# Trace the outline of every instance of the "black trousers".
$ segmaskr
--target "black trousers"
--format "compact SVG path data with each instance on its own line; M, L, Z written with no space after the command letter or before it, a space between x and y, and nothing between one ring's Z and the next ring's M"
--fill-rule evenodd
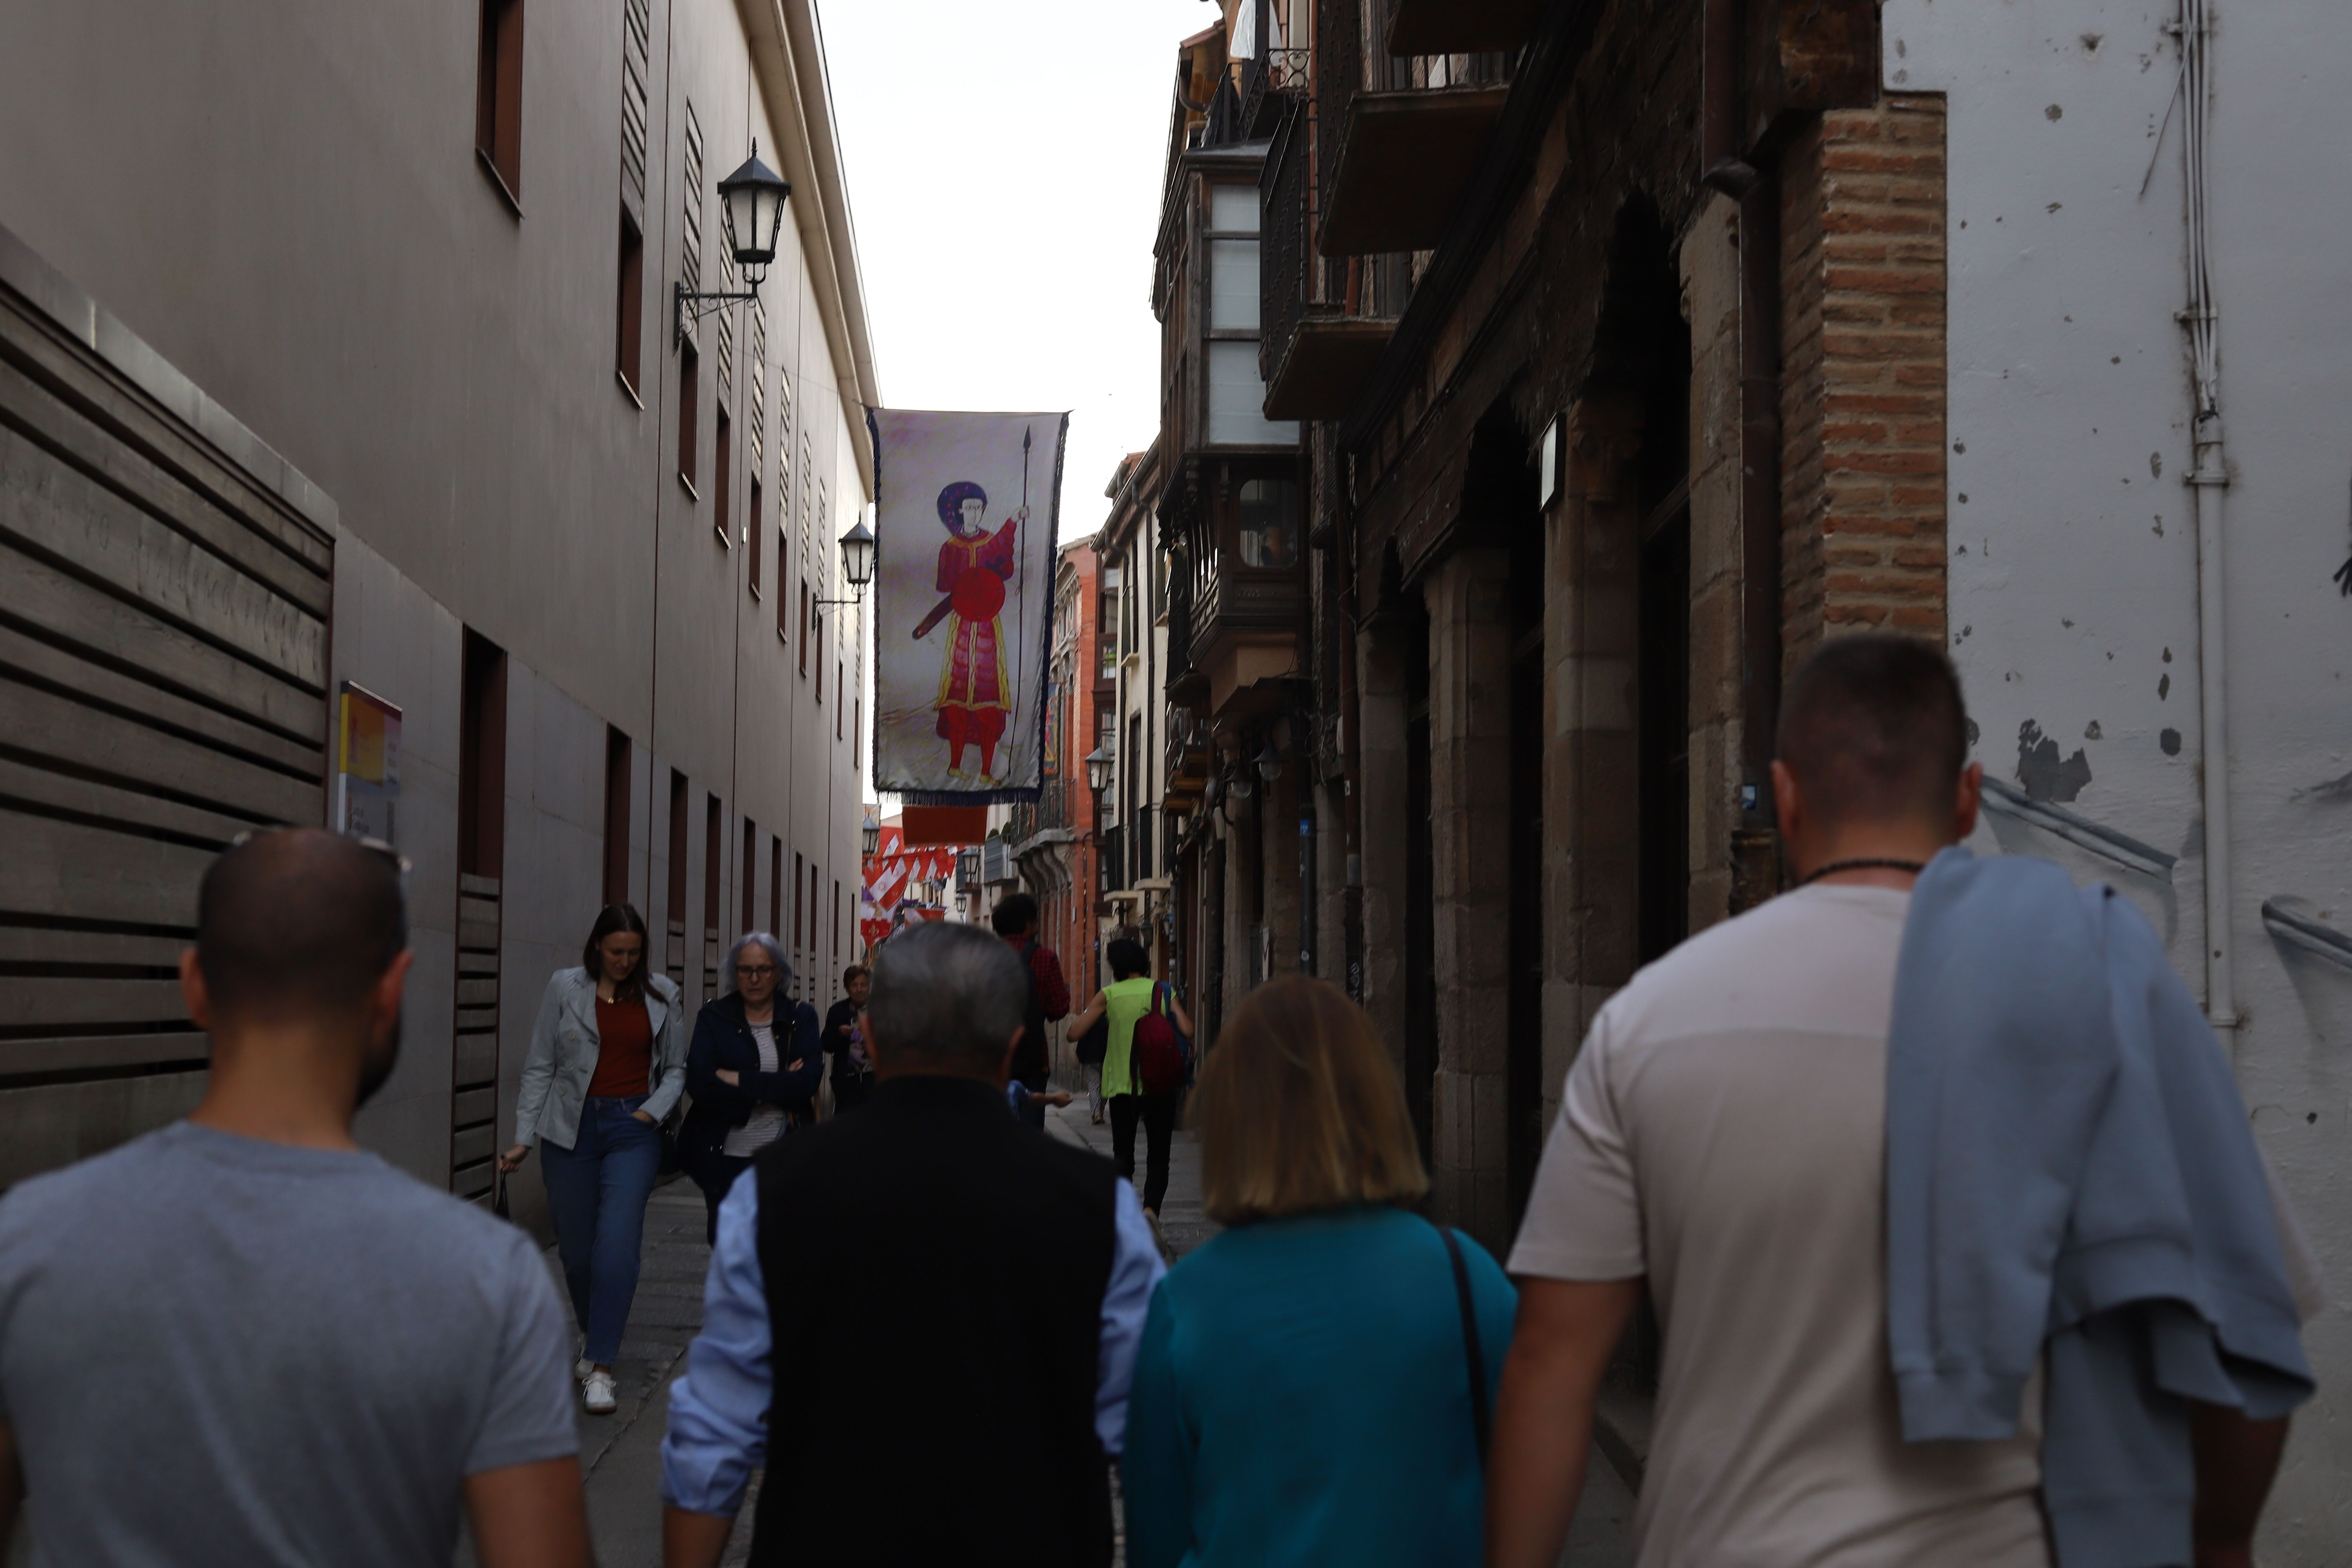
M1157 1094L1120 1095L1109 1100L1116 1166L1120 1176L1132 1181L1135 1166L1135 1135L1139 1120L1146 1133L1148 1155L1147 1174L1141 1194L1141 1205L1158 1214L1169 1184L1171 1149L1180 1091Z
M717 1220L719 1209L735 1179L753 1163L749 1156L731 1156L718 1152L708 1156L703 1168L694 1173L705 1197L707 1209L707 1243L715 1247Z

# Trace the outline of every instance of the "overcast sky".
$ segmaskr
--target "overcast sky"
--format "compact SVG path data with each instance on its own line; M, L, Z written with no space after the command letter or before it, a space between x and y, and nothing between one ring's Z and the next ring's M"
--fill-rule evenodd
M892 407L1019 411L1072 409L1060 518L1064 540L1091 533L1106 517L1104 489L1120 456L1148 445L1158 426L1158 337L1149 297L1177 42L1217 18L1215 5L1197 0L820 0L820 14L883 398Z

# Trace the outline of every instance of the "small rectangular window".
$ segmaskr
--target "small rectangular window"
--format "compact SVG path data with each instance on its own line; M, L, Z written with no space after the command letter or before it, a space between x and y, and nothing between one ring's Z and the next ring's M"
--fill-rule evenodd
M478 64L477 146L482 163L492 173L505 195L519 207L520 190L520 155L524 0L481 0Z
M784 881L782 838L772 838L771 843L770 869L771 889L769 931L772 934L782 928L782 897Z
M732 461L731 440L731 421L725 406L716 410L712 489L714 504L713 525L722 545L731 547L733 541L731 518L730 510Z
M699 391L698 353L689 342L681 348L677 426L677 474L691 493L695 491Z
M608 726L604 833L604 903L608 906L628 901L630 840L632 755L630 737L617 728Z
M619 218L619 244L615 306L616 337L616 370L623 383L634 395L640 387L641 355L643 333L643 238L635 221L625 209Z
M758 831L753 820L747 816L742 821L742 845L740 870L741 933L747 933L754 928L756 883L756 857Z
M1226 183L1211 185L1210 229L1220 232L1256 233L1260 226L1260 193L1258 185L1235 183Z
M756 600L761 596L762 563L762 545L766 530L761 519L762 486L756 472L750 482L746 532L748 549L747 579L751 595Z
M776 612L776 629L779 639L789 644L791 640L791 597L783 593L783 582L790 553L789 523L780 522L777 532L778 543L778 588Z

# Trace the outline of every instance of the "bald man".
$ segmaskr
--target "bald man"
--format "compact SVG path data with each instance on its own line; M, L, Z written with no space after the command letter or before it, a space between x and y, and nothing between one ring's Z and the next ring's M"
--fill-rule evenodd
M23 1508L37 1564L447 1568L464 1505L484 1568L582 1568L590 1562L561 1300L525 1234L359 1150L351 1131L355 1109L389 1078L398 1055L402 992L412 963L398 868L390 855L317 830L285 830L241 842L218 859L201 885L197 944L182 957L181 984L190 1016L211 1034L213 1071L202 1103L186 1118L83 1163L24 1183L0 1200L0 1539Z

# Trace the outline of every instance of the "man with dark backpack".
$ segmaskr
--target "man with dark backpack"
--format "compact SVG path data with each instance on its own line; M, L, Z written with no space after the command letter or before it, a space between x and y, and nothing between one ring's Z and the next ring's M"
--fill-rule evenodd
M1140 1122L1148 1140L1148 1166L1141 1206L1156 1220L1168 1184L1173 1125L1190 1070L1191 1019L1170 986L1151 980L1146 950L1134 940L1121 939L1110 943L1107 955L1115 977L1069 1025L1073 1034L1083 1034L1101 1019L1109 1026L1101 1079L1111 1112L1115 1161L1121 1172L1132 1178L1136 1129Z
M1022 1037L1013 1058L1011 1079L1030 1091L1018 1113L1035 1129L1043 1131L1045 1101L1036 1097L1045 1089L1051 1065L1045 1024L1067 1016L1070 1005L1068 989L1056 952L1037 942L1038 907L1034 896L1017 891L1000 900L992 914L992 929L1021 954L1031 981Z

